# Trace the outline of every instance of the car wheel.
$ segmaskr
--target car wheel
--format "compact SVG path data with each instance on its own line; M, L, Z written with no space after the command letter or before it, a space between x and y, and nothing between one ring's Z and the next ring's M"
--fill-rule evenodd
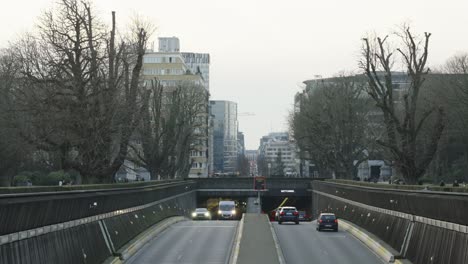
M295 224L298 225L299 223L299 221L296 221Z
M333 230L335 231L333 232L338 232L338 228L337 228Z
M278 225L279 223L281 226L282 222L283 221L278 221Z
M319 227L317 227L317 231L319 231L320 233L321 229L320 227Z

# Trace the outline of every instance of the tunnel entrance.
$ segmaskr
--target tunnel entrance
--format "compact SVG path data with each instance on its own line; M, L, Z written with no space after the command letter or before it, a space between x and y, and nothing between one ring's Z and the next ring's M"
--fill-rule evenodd
M307 214L311 215L312 211L312 196L298 196L280 197L270 196L266 196L261 198L262 212L270 214L274 210L280 206L292 206L296 207L298 211L306 211Z
M219 197L198 197L197 200L197 208L207 208L210 213L214 216L213 219L217 219L218 205L220 200L221 201L234 201L236 204L236 213L238 217L242 215L242 214L246 212L247 204L247 197L236 197L223 196Z

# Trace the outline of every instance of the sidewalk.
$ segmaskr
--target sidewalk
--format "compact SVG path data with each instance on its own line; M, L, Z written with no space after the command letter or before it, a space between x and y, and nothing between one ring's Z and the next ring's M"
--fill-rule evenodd
M248 214L250 213L244 215L244 224L237 263L242 264L252 263L261 264L280 264L275 243L268 219L264 214Z

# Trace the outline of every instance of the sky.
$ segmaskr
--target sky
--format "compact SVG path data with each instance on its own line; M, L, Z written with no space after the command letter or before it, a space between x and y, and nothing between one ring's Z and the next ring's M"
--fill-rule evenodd
M461 52L468 52L468 0L395 0L391 1L371 0L291 0L287 1L267 0L136 0L129 1L116 0L93 0L100 18L105 22L110 21L110 11L116 11L118 28L123 29L136 14L149 20L158 28L151 39L157 44L157 38L175 36L180 39L181 51L190 52L210 53L211 58L210 77L211 100L228 100L238 103L238 113L253 113L253 115L239 115L239 130L245 133L246 149L257 149L261 137L271 132L288 130L288 116L292 108L294 95L302 89L302 82L318 75L329 77L343 71L358 72L358 62L362 36L373 32L383 36L395 31L402 23L409 23L415 33L432 32L428 64L435 67L444 63L449 57ZM34 30L34 25L43 11L51 7L58 0L16 0L2 3L0 19L0 49L25 32Z

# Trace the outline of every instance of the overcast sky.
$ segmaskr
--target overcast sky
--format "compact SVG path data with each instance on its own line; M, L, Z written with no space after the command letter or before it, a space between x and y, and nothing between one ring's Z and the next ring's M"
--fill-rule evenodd
M403 22L410 22L415 32L422 33L426 31L433 33L430 48L429 64L434 66L442 64L447 58L458 52L468 51L468 0L395 0L391 1L371 0L291 0L287 1L265 0L163 0L94 0L102 20L109 21L111 10L117 11L117 21L122 27L133 14L137 13L151 19L158 29L153 38L156 43L157 37L176 36L180 39L182 51L211 53L210 84L212 99L238 102L238 112L253 112L256 116L239 116L240 130L245 133L247 149L257 149L260 137L272 131L287 130L287 116L292 107L294 94L299 91L302 81L313 78L314 75L331 76L338 72L356 70L359 56L360 40L366 33L374 31L382 35L392 31ZM2 2L0 21L0 46L4 47L21 33L32 29L37 17L55 1L51 0L15 0Z

